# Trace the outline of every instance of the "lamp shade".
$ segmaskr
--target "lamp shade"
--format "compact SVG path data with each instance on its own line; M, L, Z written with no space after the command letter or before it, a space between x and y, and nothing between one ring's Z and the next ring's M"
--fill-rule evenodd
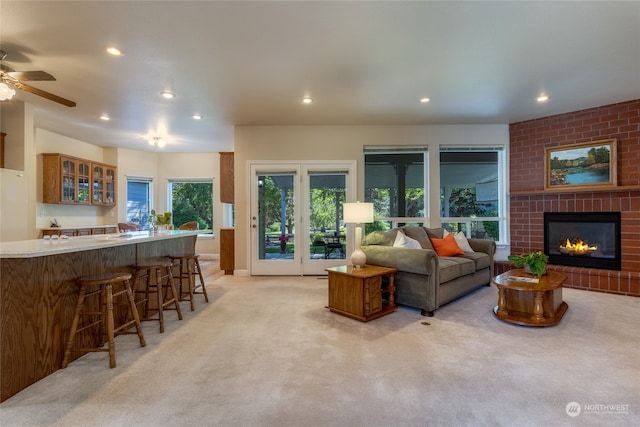
M373 222L374 214L373 203L364 203L357 202L353 203L343 203L343 218L346 223L354 223L356 224L369 223ZM366 254L361 250L362 232L362 228L358 225L355 229L355 249L350 258L355 269L359 269L363 268L366 262Z
M374 214L373 203L367 203L354 202L350 203L343 203L343 218L345 223L369 223L373 222L374 218Z

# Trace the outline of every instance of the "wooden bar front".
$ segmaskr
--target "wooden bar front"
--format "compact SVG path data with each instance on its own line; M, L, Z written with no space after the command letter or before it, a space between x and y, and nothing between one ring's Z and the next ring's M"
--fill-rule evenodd
M76 280L83 275L120 271L131 271L134 264L163 259L170 254L194 254L197 235L193 234L148 241L133 241L129 244L75 252L42 256L18 258L0 258L0 308L0 401L3 401L60 368L78 294ZM83 353L77 353L74 357L80 357Z

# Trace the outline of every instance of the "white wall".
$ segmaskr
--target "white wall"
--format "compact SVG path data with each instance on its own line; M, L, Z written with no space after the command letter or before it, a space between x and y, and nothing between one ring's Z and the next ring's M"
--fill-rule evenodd
M33 106L13 100L11 103L0 103L0 130L6 133L5 144L5 167L0 175L0 241L28 240L36 235L35 224L35 196L36 166L34 150L33 123Z
M249 191L247 163L251 160L357 160L357 199L364 200L364 160L363 147L375 145L384 146L404 145L419 146L427 146L429 153L429 186L430 190L429 211L429 218L439 218L439 145L490 145L503 144L508 148L509 138L508 125L421 125L417 126L239 126L235 128L235 200L236 204L235 251L235 269L238 274L247 274L249 266L249 235L248 231L249 217Z
M0 210L0 241L9 241L26 240L29 233L28 222L24 219L28 217L28 204L24 196L28 191L28 179L24 176L24 172L12 169L2 168L0 171L0 188L2 208Z

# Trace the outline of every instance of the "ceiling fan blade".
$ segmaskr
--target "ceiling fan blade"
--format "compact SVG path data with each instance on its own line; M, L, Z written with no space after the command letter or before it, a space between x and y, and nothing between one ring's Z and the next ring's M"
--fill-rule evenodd
M8 66L4 64L0 63L0 72L14 72L15 70Z
M7 72L11 77L18 81L56 81L55 77L48 73L44 71L11 71Z
M42 97L47 99L69 107L75 107L76 103L45 91L20 82L14 82L13 84L15 87L25 91Z

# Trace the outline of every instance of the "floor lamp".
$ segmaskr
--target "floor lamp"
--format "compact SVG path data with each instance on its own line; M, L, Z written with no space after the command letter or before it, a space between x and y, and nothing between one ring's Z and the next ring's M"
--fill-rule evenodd
M343 218L345 223L349 223L356 224L355 233L355 249L350 258L351 262L355 269L359 269L366 264L366 256L361 249L362 233L362 228L360 224L373 222L374 211L373 208L373 203L364 203L357 202L353 203L343 203Z

